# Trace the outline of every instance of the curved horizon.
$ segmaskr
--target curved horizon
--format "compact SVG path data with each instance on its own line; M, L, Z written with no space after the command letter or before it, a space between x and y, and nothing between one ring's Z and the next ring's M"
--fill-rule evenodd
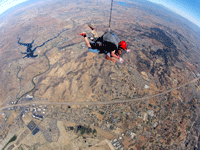
M159 4L169 9L173 12L189 20L189 21L193 23L199 27L200 27L200 10L199 12L200 6L200 1L194 0L147 0L154 3Z
M29 1L27 0L3 0L1 1L0 2L0 15L8 10L10 10L15 6L26 1Z
M175 13L187 19L191 22L200 27L200 14L199 10L200 6L200 1L190 0L146 0L153 3L159 4L169 9ZM7 10L11 10L14 6L29 0L2 0L0 3L0 15L7 11Z

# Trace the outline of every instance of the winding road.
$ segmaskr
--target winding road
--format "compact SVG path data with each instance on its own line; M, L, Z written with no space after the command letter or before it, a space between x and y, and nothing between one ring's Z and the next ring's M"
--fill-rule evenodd
M76 102L50 102L46 101L48 102L42 101L34 101L26 103L21 104L9 105L1 107L0 106L0 110L1 110L12 107L21 106L25 106L34 104L47 105L99 105L114 104L118 103L131 102L140 101L155 97L165 94L166 94L173 91L183 87L191 83L193 83L200 79L200 77L199 77L195 79L190 81L190 82L184 84L168 90L161 93L156 94L152 95L149 95L141 98L129 99L124 99L109 101L92 101Z

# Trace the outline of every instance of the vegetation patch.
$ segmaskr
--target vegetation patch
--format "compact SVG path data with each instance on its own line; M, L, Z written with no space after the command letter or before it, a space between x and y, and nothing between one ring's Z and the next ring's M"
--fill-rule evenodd
M2 149L3 150L7 147L8 144L16 140L17 138L17 136L15 134L8 142Z

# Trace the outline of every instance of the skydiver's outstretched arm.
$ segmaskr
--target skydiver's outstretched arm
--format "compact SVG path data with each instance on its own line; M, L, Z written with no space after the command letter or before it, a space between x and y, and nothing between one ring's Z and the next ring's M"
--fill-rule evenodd
M120 57L115 54L115 50L113 51L111 51L111 56L115 58L120 59Z
M119 59L120 63L123 63L123 59L119 56L118 57L115 53L115 49L114 51L111 51L111 56L115 58Z
M111 56L107 55L106 55L105 59L109 60L115 63L116 61L113 57L113 59L109 57Z

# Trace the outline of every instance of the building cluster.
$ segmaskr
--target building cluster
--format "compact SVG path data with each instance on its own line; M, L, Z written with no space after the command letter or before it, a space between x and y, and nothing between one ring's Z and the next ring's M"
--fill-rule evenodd
M123 137L119 137L119 139L115 139L111 141L111 143L116 150L124 150L123 146L120 142L120 141L122 138Z
M35 104L32 110L32 117L39 120L43 120L44 116L46 112L46 106L42 108L40 107L35 107Z
M35 106L33 103L33 105L25 106L17 107L17 108L21 113L21 117L25 116L24 115L24 113L31 113L31 114L34 119L43 120L44 116L45 116L46 108L47 107L43 108L38 107L40 106Z
M40 131L39 129L33 120L31 120L27 126L31 131L33 135L34 135Z
M32 116L32 118L40 120L43 120L46 113L47 106L38 105L34 104L25 106L14 106L15 102L16 101L11 101L11 105L13 105L13 107L10 107L3 110L1 114L5 117L5 121L7 121L8 118L4 116L6 116L5 112L15 110L17 110L21 112L21 117L23 117L25 113L26 113ZM33 100L33 96L28 95L24 98L21 99L24 101L31 101Z

